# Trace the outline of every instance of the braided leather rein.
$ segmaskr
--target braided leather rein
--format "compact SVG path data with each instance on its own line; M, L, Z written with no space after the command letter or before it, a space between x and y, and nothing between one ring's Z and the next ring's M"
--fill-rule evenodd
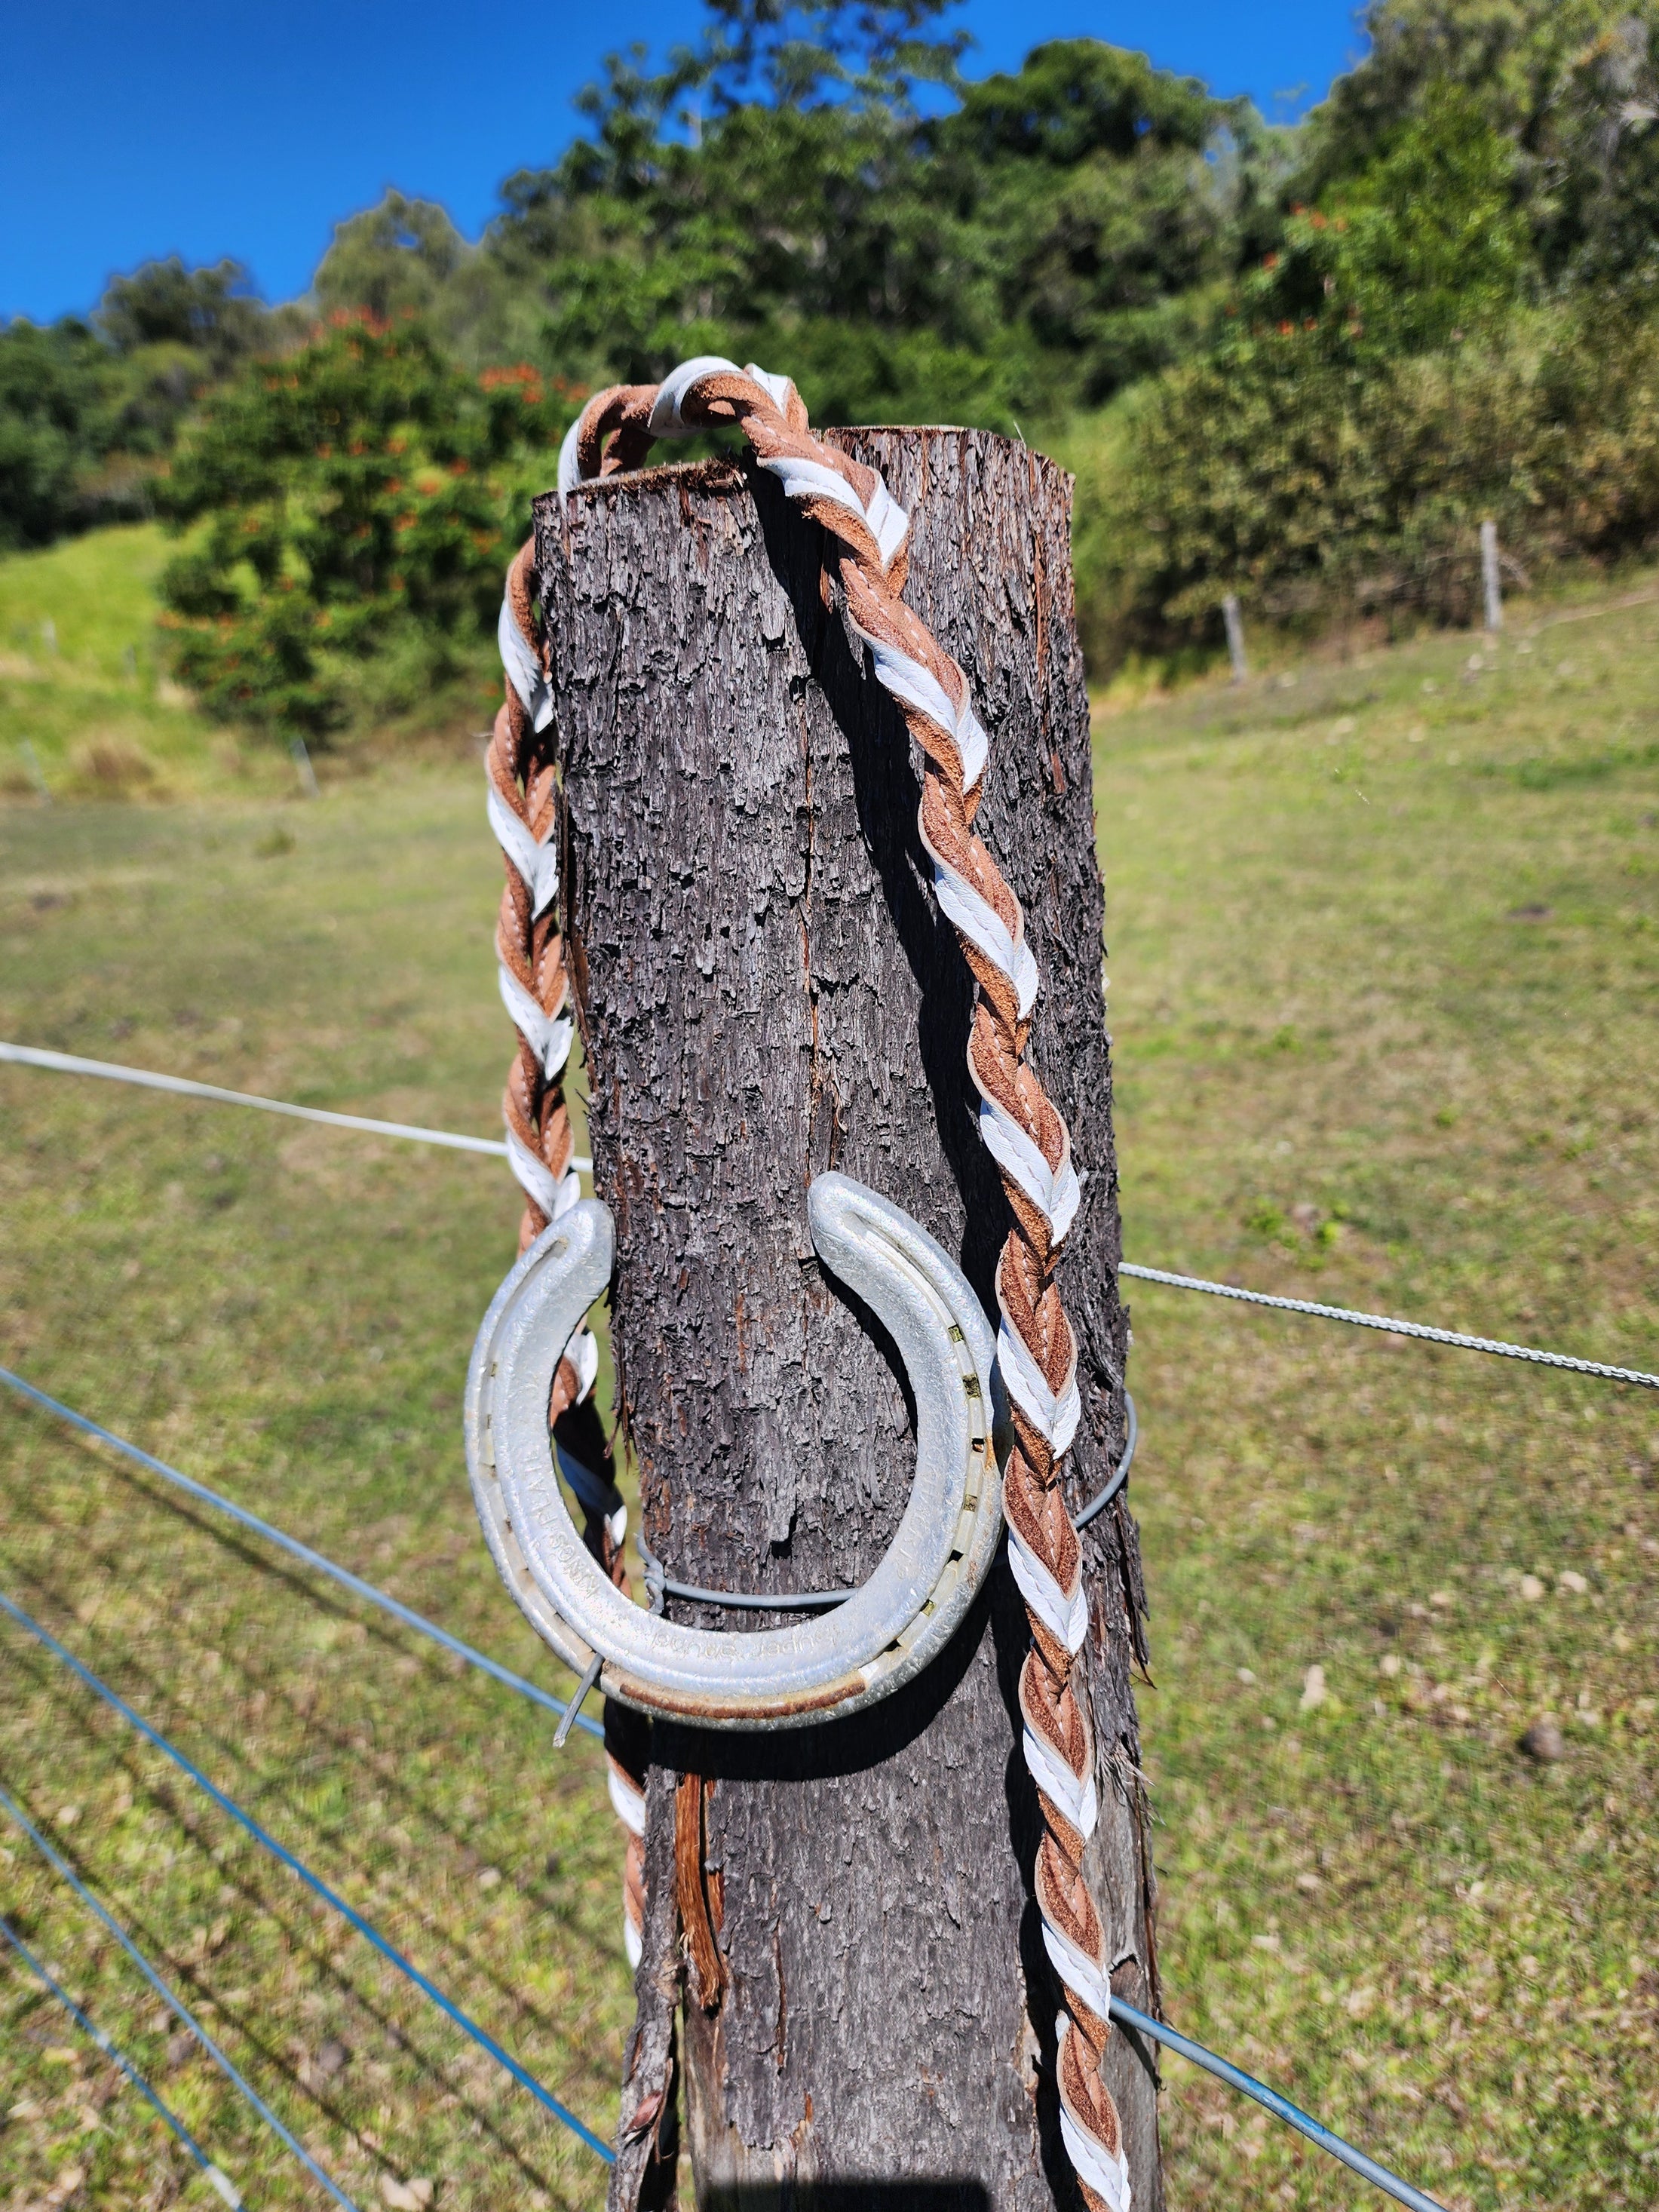
M506 680L487 755L487 814L503 854L505 880L495 933L500 994L518 1032L518 1047L501 1101L510 1165L525 1196L518 1239L520 1253L581 1197L563 1081L574 1028L556 904L559 884L556 770L537 744L552 714L543 643L534 614L534 542L523 546L508 569L497 632ZM644 1776L632 1772L608 1742L607 1774L610 1798L627 1835L623 1885L624 1944L630 1966L639 1963L643 1922ZM584 1496L590 1546L617 1584L625 1589L626 1509L617 1501L608 1464L592 1497ZM590 1395L598 1373L598 1346L586 1326L577 1331L556 1371L549 1407L549 1425Z
M560 453L558 490L641 465L654 441L735 425L790 500L827 532L850 623L926 758L919 823L940 908L954 927L978 988L967 1054L983 1140L1000 1171L1013 1221L997 1267L998 1361L1008 1398L1011 1436L1002 1482L1011 1567L1026 1607L1033 1641L1019 1676L1024 1753L1043 1818L1035 1881L1045 1946L1065 1996L1056 2026L1060 2130L1087 2206L1127 2212L1131 2190L1118 2113L1102 2073L1112 2000L1105 1929L1082 1875L1082 1856L1098 1822L1092 1728L1073 1667L1089 1624L1079 1540L1061 1496L1059 1471L1081 1419L1075 1341L1056 1286L1057 1262L1081 1197L1066 1124L1025 1059L1039 980L1018 900L974 827L988 750L962 669L903 601L909 524L878 472L819 441L791 380L708 356L684 362L658 386L613 386L588 402ZM551 716L544 647L532 614L533 546L526 546L510 568L499 634L507 681L489 752L489 814L507 865L498 942L503 998L520 1035L504 1103L512 1166L527 1195L521 1249L577 1195L562 1074L572 1040L562 939L549 910L557 890L553 769L536 758L535 737ZM627 1899L631 1954L638 1944L639 1783L612 1764L611 1797L631 1836ZM553 1413L591 1387L597 1354L584 1331L555 1385Z

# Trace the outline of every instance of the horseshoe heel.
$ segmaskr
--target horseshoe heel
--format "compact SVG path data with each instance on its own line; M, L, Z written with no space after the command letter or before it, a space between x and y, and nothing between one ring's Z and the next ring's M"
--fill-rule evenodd
M943 1649L983 1582L1001 1530L1000 1480L992 1437L994 1340L972 1289L945 1250L899 1207L848 1177L826 1173L811 1184L806 1212L815 1248L827 1268L861 1297L890 1331L903 1359L915 1406L918 1457L910 1497L894 1540L867 1583L830 1611L776 1629L729 1634L668 1621L635 1605L611 1583L581 1541L559 1486L546 1419L550 1389L565 1346L611 1277L615 1237L609 1209L596 1200L580 1201L545 1230L504 1280L480 1328L469 1370L465 1405L467 1460L480 1522L503 1580L538 1632L580 1676L599 1662L602 1692L640 1709L718 1726L757 1729L805 1724L865 1707L908 1681Z

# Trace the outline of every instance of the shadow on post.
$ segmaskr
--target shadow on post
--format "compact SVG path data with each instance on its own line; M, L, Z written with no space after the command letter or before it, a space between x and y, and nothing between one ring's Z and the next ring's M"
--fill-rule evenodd
M984 2185L974 2179L917 2179L894 2180L797 2181L771 2185L746 2185L713 2191L699 2200L699 2212L990 2212L990 2197Z

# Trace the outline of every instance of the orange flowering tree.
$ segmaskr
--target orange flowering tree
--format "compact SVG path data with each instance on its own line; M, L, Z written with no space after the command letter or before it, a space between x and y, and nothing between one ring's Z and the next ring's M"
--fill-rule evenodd
M213 395L176 453L161 503L185 542L162 575L163 620L175 673L215 714L316 740L349 719L360 701L393 712L467 667L494 627L503 564L526 526L529 494L550 481L557 443L583 395L527 368L498 368L474 378L446 360L419 324L340 315L291 355L254 362Z

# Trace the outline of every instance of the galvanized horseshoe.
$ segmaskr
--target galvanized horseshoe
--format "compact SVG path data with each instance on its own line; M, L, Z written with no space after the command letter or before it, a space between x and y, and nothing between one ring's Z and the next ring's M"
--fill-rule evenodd
M811 1182L806 1211L814 1245L823 1264L869 1305L892 1334L905 1364L916 1410L917 1465L910 1498L893 1542L869 1580L830 1611L781 1627L733 1635L668 1621L635 1605L610 1582L581 1540L558 1484L546 1415L551 1382L568 1340L610 1280L615 1235L609 1209L594 1200L576 1204L544 1231L503 1282L480 1328L468 1374L465 1421L469 1472L483 1532L507 1588L546 1642L582 1677L596 1666L603 1693L644 1711L718 1726L762 1729L814 1723L867 1705L908 1681L944 1648L982 1583L1001 1534L1000 1482L992 1431L994 1340L967 1280L941 1247L897 1206L849 1178L826 1173Z

